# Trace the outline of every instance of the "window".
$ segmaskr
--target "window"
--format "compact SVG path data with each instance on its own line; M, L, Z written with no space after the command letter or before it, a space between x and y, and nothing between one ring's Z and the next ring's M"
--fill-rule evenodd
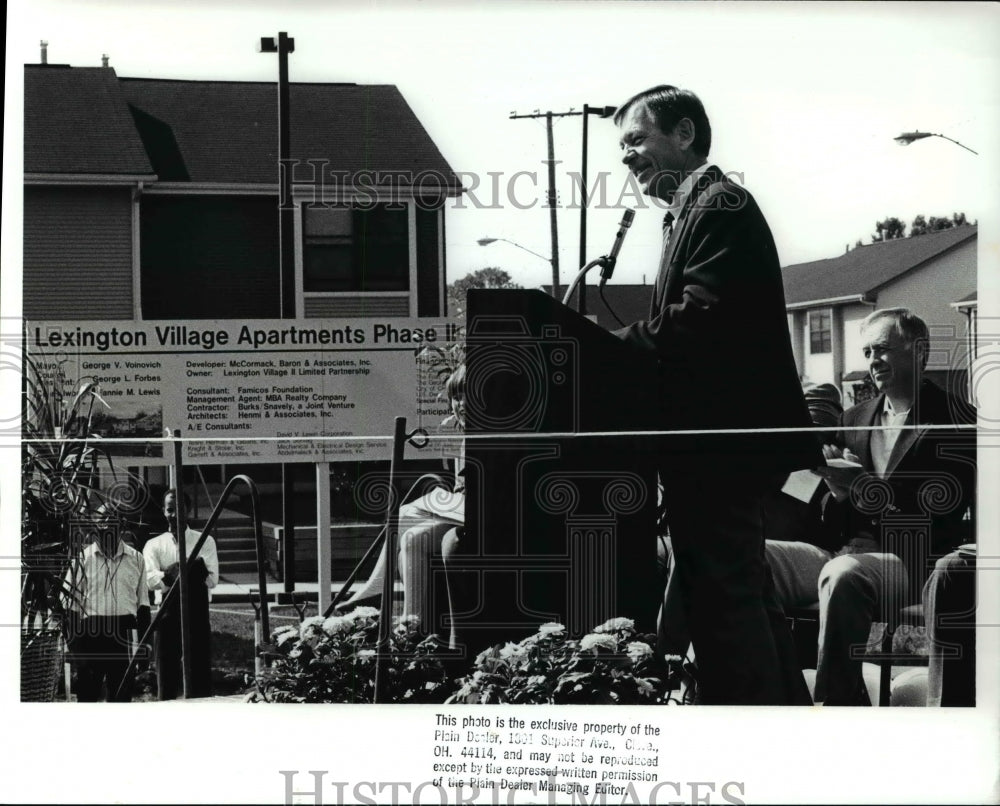
M408 211L404 209L391 209L386 205L379 205L372 209L363 210L346 207L304 208L303 287L304 292L404 292L409 290L409 238Z
M831 335L831 311L814 311L809 313L810 354L832 353Z
M140 266L141 311L143 319L237 319L276 318L280 316L279 241L274 199L262 196L190 196L145 194L140 202Z

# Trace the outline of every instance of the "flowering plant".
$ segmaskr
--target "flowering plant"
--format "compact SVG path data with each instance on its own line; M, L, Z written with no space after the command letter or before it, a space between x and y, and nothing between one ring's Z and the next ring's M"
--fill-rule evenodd
M686 694L692 682L679 656L658 657L654 649L655 636L636 633L632 619L614 618L602 624L578 640L570 639L564 626L557 623L542 624L536 633L518 642L495 646L480 653L471 674L457 681L459 688L448 698L447 703L504 703L679 704L688 702Z
M318 616L305 619L299 626L285 626L274 631L271 644L261 651L272 659L272 664L257 680L256 690L249 697L250 701L265 702L346 703L373 702L380 612L374 607L358 607L346 615ZM439 644L433 636L425 638L419 631L417 619L411 615L398 618L390 636L389 656L384 668L388 676L388 693L390 702L441 703L449 690L447 677L438 654Z

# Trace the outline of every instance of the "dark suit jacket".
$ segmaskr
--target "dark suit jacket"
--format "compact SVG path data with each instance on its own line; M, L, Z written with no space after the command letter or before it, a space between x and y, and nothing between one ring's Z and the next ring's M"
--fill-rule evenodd
M918 596L936 558L948 553L956 546L975 539L972 522L963 518L974 502L976 477L976 430L917 428L902 430L891 453L884 478L865 476L852 488L850 498L841 505L841 520L845 541L858 535L870 536L880 542L882 550L897 554L903 561L909 573L911 596ZM975 409L925 379L904 426L949 425L975 424ZM840 420L845 427L879 426L885 395L880 395L845 411ZM865 469L872 473L871 431L840 431L838 441L858 456Z
M662 424L665 429L734 429L799 428L812 426L792 355L779 260L770 229L752 196L713 166L700 176L679 217L663 253L648 320L630 325L617 334L642 349L655 351L659 359ZM783 473L822 464L817 440L811 433L673 438L664 449L676 462L711 472Z

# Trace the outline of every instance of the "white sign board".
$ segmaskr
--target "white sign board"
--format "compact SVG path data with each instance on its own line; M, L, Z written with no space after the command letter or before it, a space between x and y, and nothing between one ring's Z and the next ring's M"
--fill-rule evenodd
M206 464L233 462L304 462L386 459L395 416L406 416L409 431L420 426L434 434L449 411L430 346L445 349L454 342L457 326L444 320L407 319L207 321L83 322L68 321L26 324L27 350L43 380L60 388L67 407L82 384L95 381L107 408L95 407L91 431L106 439L129 440L114 443L114 453L138 464L162 462L164 429L181 432L185 463Z

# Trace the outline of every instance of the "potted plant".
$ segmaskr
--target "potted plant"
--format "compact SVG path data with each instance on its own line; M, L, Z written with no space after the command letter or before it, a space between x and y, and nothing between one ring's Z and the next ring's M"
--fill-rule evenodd
M22 488L21 573L21 700L46 700L53 699L63 659L64 605L75 596L65 580L71 563L94 534L96 516L110 496L127 505L139 502L133 481L117 482L107 493L98 489L101 458L111 459L91 429L97 405L107 407L96 382L89 379L74 385L76 392L67 400L64 390L70 387L65 372L66 360L39 362L25 355L23 376L21 480Z

